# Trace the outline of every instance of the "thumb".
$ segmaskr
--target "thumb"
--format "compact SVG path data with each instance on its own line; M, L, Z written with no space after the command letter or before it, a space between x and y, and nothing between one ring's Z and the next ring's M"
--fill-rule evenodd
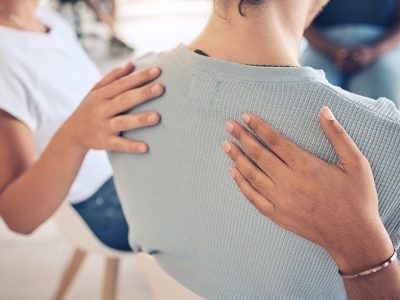
M355 143L339 122L336 119L331 110L327 107L322 107L320 114L320 120L321 126L326 135L332 144L334 148L339 159L339 164L343 165L347 165L358 160L362 154Z

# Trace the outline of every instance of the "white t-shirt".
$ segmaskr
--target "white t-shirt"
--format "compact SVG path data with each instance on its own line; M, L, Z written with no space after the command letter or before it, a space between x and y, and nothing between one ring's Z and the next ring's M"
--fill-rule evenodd
M32 131L37 155L39 157L60 125L70 116L94 85L100 78L100 74L97 68L84 51L71 28L56 12L44 7L39 7L37 15L40 20L52 30L47 34L28 32L0 26L0 109L4 110L22 122ZM85 200L92 195L113 175L105 151L90 151L84 161L78 176L72 186L66 200L75 203ZM58 163L63 164L63 160L61 156Z

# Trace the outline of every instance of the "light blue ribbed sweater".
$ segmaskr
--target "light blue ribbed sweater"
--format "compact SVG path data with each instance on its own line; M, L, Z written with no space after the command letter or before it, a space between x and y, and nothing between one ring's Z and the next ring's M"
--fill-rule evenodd
M381 217L396 247L400 244L400 115L391 102L383 99L376 101L351 94L328 84L322 72L309 68L273 68L246 66L201 56L190 51L183 45L169 52L148 55L137 61L139 68L158 64L164 70L160 80L167 86L164 96L139 108L136 112L156 110L162 114L161 126L127 133L128 137L148 142L152 150L146 156L110 153L117 187L130 228L130 242L146 251L158 250L157 260L168 273L198 294L208 299L345 299L346 295L342 279L338 276L336 264L322 248L290 232L283 230L256 211L238 190L227 172L232 163L221 149L223 141L230 137L224 130L225 120L239 119L243 112L254 112L302 147L329 162L336 162L335 152L319 126L319 111L325 105L329 106L354 139L372 165L379 194Z

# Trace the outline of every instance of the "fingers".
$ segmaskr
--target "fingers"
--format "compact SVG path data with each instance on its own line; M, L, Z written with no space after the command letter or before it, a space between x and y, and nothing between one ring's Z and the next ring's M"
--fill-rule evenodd
M106 97L110 98L110 99L115 97L132 89L140 87L154 80L160 76L161 72L160 68L156 67L153 67L136 73L133 73L118 80L105 87L102 88L102 91Z
M107 147L109 151L121 152L132 153L145 153L149 150L147 144L140 142L132 141L122 137L114 136L109 139Z
M99 89L110 84L111 83L131 73L132 73L135 68L134 64L132 62L128 62L125 66L114 70L107 74L93 89L94 90Z
M152 113L138 114L133 114L121 115L114 118L110 122L111 130L115 133L127 131L156 125L160 120L160 114L153 112Z
M361 159L364 159L364 157L360 151L355 143L341 125L336 119L331 111L328 107L324 107L321 111L320 116L320 120L321 126L328 138L331 142L339 158L339 163L343 165L350 165L353 163L357 162Z
M109 112L113 116L125 112L129 111L137 106L146 102L162 95L164 91L164 87L159 83L154 84L149 84L137 89L132 90L125 93L117 97L113 100L109 102L110 107Z
M238 169L234 168L230 169L230 174L239 188L242 193L256 208L259 211L267 217L273 220L275 213L275 205L269 199L265 197L256 190L253 187L245 178Z
M243 116L243 120L270 149L283 161L290 167L296 167L297 164L301 164L304 158L311 159L312 155L298 146L282 135L276 130L264 122L259 118L253 114L249 113L245 113Z
M256 139L253 135L248 132L245 128L238 123L234 121L230 121L225 124L226 130L235 137L239 141L241 145L243 150L251 157L261 170L262 170L272 178L276 178L278 174L282 174L288 168L286 164L282 162L279 158L260 143Z
M270 195L274 188L274 184L271 178L266 175L251 162L244 154L237 145L226 140L223 146L224 150L228 155L234 163L236 168L240 171L247 180L253 187L255 189L264 195Z

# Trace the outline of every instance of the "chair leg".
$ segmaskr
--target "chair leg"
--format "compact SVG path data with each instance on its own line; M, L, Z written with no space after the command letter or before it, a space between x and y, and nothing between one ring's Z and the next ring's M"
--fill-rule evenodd
M108 257L110 258L106 258L104 274L102 300L114 300L116 296L116 293L118 280L119 258L112 258Z
M66 293L77 273L83 261L87 254L87 253L79 249L75 249L74 253L69 263L64 271L61 281L55 295L53 299L56 300L61 300L65 297Z

